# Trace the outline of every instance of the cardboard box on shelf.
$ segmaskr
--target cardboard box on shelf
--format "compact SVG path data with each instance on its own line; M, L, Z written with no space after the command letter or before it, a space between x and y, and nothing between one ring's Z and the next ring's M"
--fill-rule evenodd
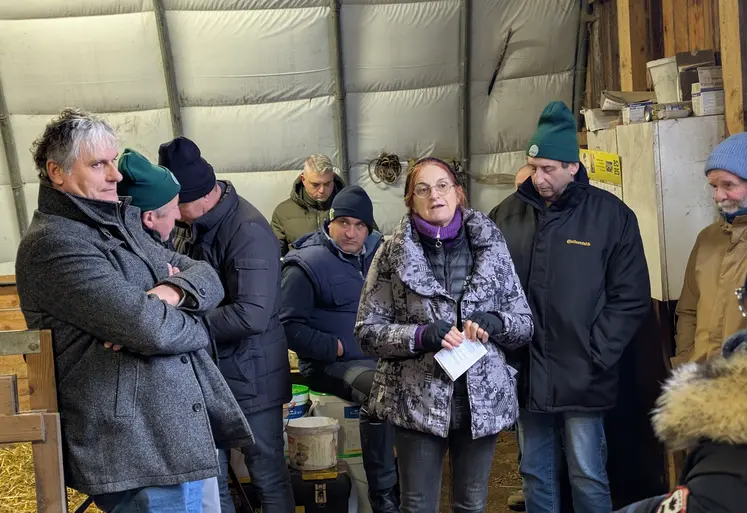
M622 111L625 106L631 104L637 104L652 103L656 101L656 93L649 91L603 91L601 95L600 104L601 109L605 111Z
M692 86L692 96L693 112L695 116L706 116L723 114L725 112L724 97L724 89L704 89L699 83Z
M587 130L592 132L604 129L614 128L620 121L620 111L607 111L600 109L583 109L582 112L583 113Z
M701 67L697 68L698 80L701 89L723 89L724 86L722 68L721 66L712 66L710 67Z
M715 52L712 50L702 50L694 52L681 52L676 54L675 61L678 71L678 97L677 101L686 101L691 100L691 88L692 84L700 81L698 69L703 68L710 68L715 66L716 62Z
M646 122L646 104L635 104L624 107L622 113L622 120L624 125L627 125L635 123L641 123Z

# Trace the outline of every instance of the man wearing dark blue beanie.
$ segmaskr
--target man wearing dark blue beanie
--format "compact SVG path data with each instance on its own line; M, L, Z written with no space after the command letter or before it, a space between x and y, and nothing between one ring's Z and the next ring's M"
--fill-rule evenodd
M266 513L295 513L292 487L284 456L283 427L283 405L291 400L290 371L285 333L279 320L280 298L280 250L279 243L268 222L255 207L238 194L231 182L217 179L212 166L203 158L197 144L181 136L159 148L159 164L169 168L180 183L179 202L181 218L188 228L178 228L173 240L177 249L195 259L208 261L219 274L227 295L221 305L206 315L208 328L217 348L218 365L253 430L256 443L244 449L246 464L254 487L258 489L262 504L262 511ZM228 452L221 451L222 474L220 480L222 513L233 513L234 509L227 484Z
M372 260L384 237L374 229L373 205L365 190L358 186L349 186L342 189L333 199L327 220L321 228L296 240L284 258L281 283L282 307L280 316L290 348L297 353L301 372L314 390L335 395L360 406L360 429L363 459L369 490L369 498L373 513L398 513L399 499L396 492L397 476L393 451L394 427L370 417L365 410L376 369L376 360L364 355L353 334L361 291Z
M747 323L741 312L732 306L734 290L739 287L747 271L747 173L747 133L740 133L731 136L716 147L710 155L704 170L721 217L699 233L687 264L682 291L677 306L676 352L672 361L673 367L688 362L702 362L718 355L722 341L736 331L747 328Z
M534 335L527 349L511 356L519 361L519 418L520 464L526 508L531 513L553 513L561 502L558 455L565 455L575 511L606 513L613 509L606 468L604 413L616 405L620 357L648 315L650 299L649 275L635 213L614 195L590 185L585 168L580 162L575 118L563 101L550 102L540 115L536 131L527 144L526 152L530 175L514 193L489 213L503 234L536 321Z

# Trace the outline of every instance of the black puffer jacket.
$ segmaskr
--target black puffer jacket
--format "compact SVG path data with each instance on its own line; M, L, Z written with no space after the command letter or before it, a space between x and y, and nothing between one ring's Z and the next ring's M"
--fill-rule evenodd
M649 277L636 216L624 203L610 193L589 185L585 169L582 165L575 179L556 202L546 206L529 179L512 195L495 208L489 215L503 233L534 317L535 327L533 341L521 357L520 401L530 410L544 412L575 411L602 411L613 407L616 401L618 381L618 361L648 313L650 298Z
M220 369L244 412L248 414L286 403L291 399L290 371L285 333L279 320L280 300L280 253L279 244L268 222L256 208L238 195L230 182L222 182L223 194L218 204L193 224L191 240L187 243L178 236L173 237L179 252L186 252L192 259L208 261L219 274L226 293L224 301L206 316L210 331L217 347Z

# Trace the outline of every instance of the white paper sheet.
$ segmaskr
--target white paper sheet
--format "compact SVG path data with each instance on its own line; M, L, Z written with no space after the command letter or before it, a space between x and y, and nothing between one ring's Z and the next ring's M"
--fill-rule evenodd
M477 342L464 338L462 344L455 348L451 349L442 349L436 353L435 359L454 382L486 354L487 350L482 342Z

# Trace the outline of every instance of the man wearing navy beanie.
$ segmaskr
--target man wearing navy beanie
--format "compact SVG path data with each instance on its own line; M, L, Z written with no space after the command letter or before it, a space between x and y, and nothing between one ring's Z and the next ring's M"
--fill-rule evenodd
M747 270L747 166L747 133L738 133L728 138L716 147L710 155L705 167L706 178L713 191L715 202L721 217L699 233L687 265L682 291L677 306L676 351L672 361L673 367L688 362L702 362L718 355L723 341L732 334L747 327L747 323L741 311L733 307L733 292L741 286Z
M280 301L280 250L279 243L268 222L256 208L238 194L231 182L217 179L213 168L202 156L199 147L187 137L179 137L159 147L159 165L169 168L181 185L179 204L182 222L188 224L186 236L174 235L176 249L195 259L208 261L220 275L226 294L221 305L206 315L207 324L217 349L218 365L253 431L255 443L243 449L253 486L258 490L264 513L293 513L295 509L292 487L284 456L283 425L283 405L291 400L290 371L285 333L279 319ZM228 452L221 451L222 474L219 478L222 513L233 513L234 509L227 484Z
M393 451L394 427L370 417L365 410L376 369L376 360L365 356L353 334L362 287L373 258L383 239L382 235L374 229L373 205L367 193L359 186L347 186L333 198L327 219L321 228L296 240L284 258L281 283L282 303L280 318L284 326L289 346L299 356L299 368L313 390L332 394L360 405L360 428L363 462L367 478L372 513L398 513L399 499L396 489L397 475Z

